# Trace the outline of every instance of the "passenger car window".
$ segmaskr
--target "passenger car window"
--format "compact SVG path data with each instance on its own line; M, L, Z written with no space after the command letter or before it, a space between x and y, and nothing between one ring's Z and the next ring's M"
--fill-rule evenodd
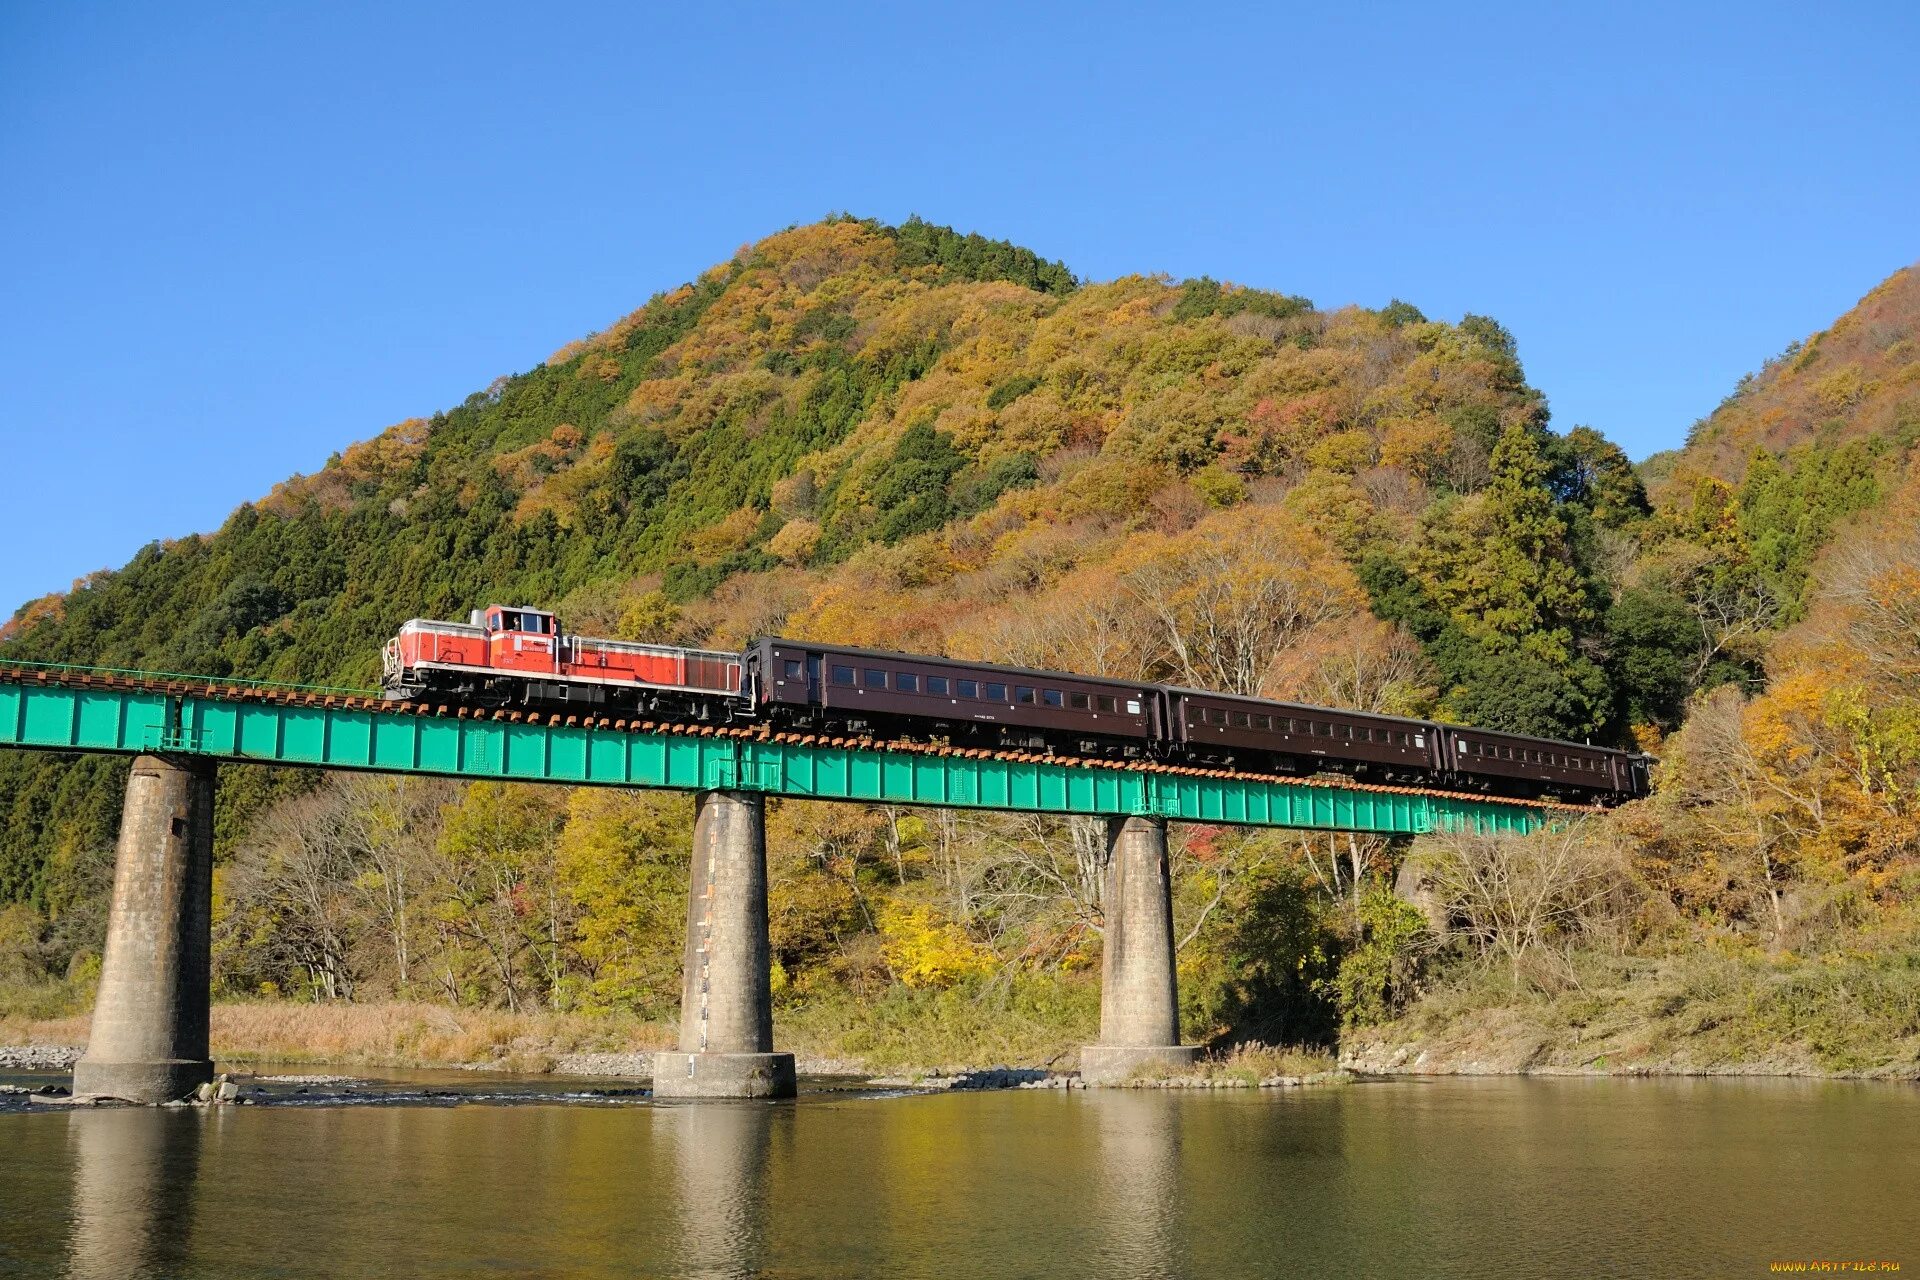
M938 676L928 676L926 680L926 693L937 695L946 695L949 691L949 678Z
M905 692L918 692L919 679L915 673L896 673L894 683L897 690Z
M1007 700L1007 685L999 683L988 683L985 687L987 700L1002 702Z
M1021 704L1033 704L1035 700L1035 691L1032 687L1016 686L1016 701Z
M1111 714L1117 712L1117 703L1115 698L1108 695L1095 695L1095 704L1097 711Z
M1243 712L1233 712L1231 717L1233 726L1239 728L1251 728L1251 718L1249 713Z
M804 670L802 662L792 659L786 659L784 663L784 674L790 678L800 678Z
M1042 691L1042 700L1045 705L1058 708L1064 706L1064 697L1059 690L1046 689Z
M883 689L887 687L886 671L879 669L873 669L869 668L864 671L864 682L867 688Z
M1088 695L1083 693L1073 692L1068 695L1068 701L1070 708L1078 710L1090 710L1090 699Z
M855 682L855 674L854 669L848 666L836 665L832 667L832 681L835 685L846 686L853 686Z
M979 697L978 685L976 681L962 679L957 682L957 690L958 696L970 698Z
M1126 709L1128 714L1137 715L1141 713L1141 704L1139 700L1135 699L1128 699L1126 703Z

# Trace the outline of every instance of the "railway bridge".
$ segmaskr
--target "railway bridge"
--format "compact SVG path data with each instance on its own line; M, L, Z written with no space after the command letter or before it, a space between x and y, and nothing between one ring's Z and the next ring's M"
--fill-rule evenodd
M65 666L0 665L0 747L131 755L103 965L88 1048L75 1069L74 1092L156 1103L184 1096L212 1077L208 1030L213 796L220 762L580 785L679 789L696 793L679 1046L655 1057L655 1097L781 1097L795 1092L794 1056L773 1049L764 811L767 796L1020 811L1106 819L1108 836L1100 1041L1081 1050L1083 1076L1093 1082L1120 1080L1146 1063L1187 1064L1198 1050L1180 1045L1167 850L1168 821L1400 834L1449 829L1521 833L1546 823L1556 805L1168 766L1055 760L1031 754L614 719L397 704L357 691Z

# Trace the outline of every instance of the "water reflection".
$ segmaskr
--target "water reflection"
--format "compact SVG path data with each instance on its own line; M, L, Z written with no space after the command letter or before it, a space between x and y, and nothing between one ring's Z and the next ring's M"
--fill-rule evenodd
M678 1187L680 1273L692 1277L731 1277L759 1275L765 1266L768 1207L768 1159L771 1128L779 1106L753 1102L705 1102L658 1109L658 1131L668 1139Z
M1109 1091L1096 1100L1099 1200L1111 1262L1119 1273L1136 1276L1177 1276L1189 1274L1181 1241L1182 1185L1180 1162L1180 1098L1161 1091Z
M194 1223L195 1186L205 1115L193 1109L114 1108L75 1112L69 1119L68 1139L74 1162L73 1225L69 1248L70 1275L77 1280L119 1280L130 1276L179 1274L187 1262Z

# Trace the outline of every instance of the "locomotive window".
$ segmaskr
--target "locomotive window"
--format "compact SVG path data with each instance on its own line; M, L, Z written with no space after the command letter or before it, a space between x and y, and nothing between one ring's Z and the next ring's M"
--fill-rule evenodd
M999 683L987 683L985 687L985 695L988 700L998 702L1005 702L1007 698L1007 685Z
M949 678L938 676L928 676L926 680L926 693L937 695L946 695L949 691Z
M833 665L832 670L832 682L836 685L852 687L855 683L855 673L853 667L838 665Z
M1068 704L1073 709L1085 711L1091 709L1091 701L1088 694L1076 692L1071 692L1068 696Z
M1057 690L1047 689L1042 691L1042 699L1045 705L1058 708L1064 706L1064 699L1062 693Z
M869 688L882 689L886 688L887 683L885 670L875 669L865 669L864 676L864 684Z
M918 676L912 673L902 673L895 674L895 688L904 692L918 692L919 681Z
M1232 713L1232 723L1234 727L1243 729L1251 728L1251 719L1249 713L1236 711Z
M1095 695L1095 708L1100 712L1112 714L1117 712L1117 703L1114 697L1107 695Z
M1035 691L1032 687L1016 686L1016 701L1021 704L1033 704L1036 699Z
M957 682L957 692L960 697L974 698L979 696L979 689L976 681L962 679Z
M790 678L798 678L802 676L804 668L802 662L788 658L784 663L784 671L786 676Z

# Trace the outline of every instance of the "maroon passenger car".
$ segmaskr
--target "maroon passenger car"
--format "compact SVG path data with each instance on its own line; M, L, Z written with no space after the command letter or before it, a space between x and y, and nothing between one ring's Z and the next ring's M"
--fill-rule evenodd
M744 655L749 689L761 714L774 711L782 724L855 734L884 733L1039 751L1055 744L1083 754L1119 758L1148 756L1151 744L1163 737L1163 701L1156 686L960 660L767 638L750 647Z
M1197 761L1281 773L1339 772L1379 781L1420 781L1434 773L1440 757L1432 725L1422 721L1363 712L1339 710L1189 689L1170 689L1174 735L1184 744L1186 757Z

